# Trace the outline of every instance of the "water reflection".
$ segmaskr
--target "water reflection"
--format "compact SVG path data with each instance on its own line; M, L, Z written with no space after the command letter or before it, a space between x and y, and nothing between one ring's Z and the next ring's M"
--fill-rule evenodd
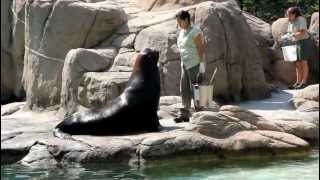
M210 180L221 179L253 180L274 179L298 179L309 180L319 179L319 151L315 149L309 157L304 157L264 158L216 161L209 158L190 158L186 159L180 158L174 159L167 161L160 160L145 164L143 167L131 166L119 163L99 163L82 165L78 164L65 164L62 166L53 166L48 168L32 167L17 164L11 165L1 166L1 179L50 179L60 180L61 179L149 179L165 179L173 180L206 179Z

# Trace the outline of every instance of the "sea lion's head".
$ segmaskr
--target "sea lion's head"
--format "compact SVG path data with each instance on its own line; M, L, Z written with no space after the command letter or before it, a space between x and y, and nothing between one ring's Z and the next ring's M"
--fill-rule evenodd
M158 68L157 63L158 65L159 57L159 51L151 49L152 48L146 48L141 51L140 52L136 57L134 63L134 71L138 72L139 71L144 70L142 71L146 72L154 70L157 70Z
M140 66L143 67L148 68L148 67L150 68L157 67L157 65L159 58L159 51L148 48L143 49L140 53L141 55Z

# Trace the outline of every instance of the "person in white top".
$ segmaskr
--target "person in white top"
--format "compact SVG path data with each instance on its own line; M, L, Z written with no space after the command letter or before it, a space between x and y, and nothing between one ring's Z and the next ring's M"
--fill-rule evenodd
M297 46L297 55L298 59L295 63L296 67L296 81L293 85L289 86L289 89L300 89L305 87L308 79L309 70L308 61L310 57L312 46L311 42L310 37L307 30L307 23L306 19L302 16L298 7L291 7L287 10L286 15L289 21L287 32L288 33L281 37L281 40L288 40L294 42Z
M176 16L179 27L180 28L177 40L177 44L180 54L182 71L181 76L180 86L180 90L182 101L183 108L180 109L180 115L175 120L175 122L185 122L189 121L191 104L191 100L194 96L193 91L192 84L197 84L202 79L205 72L204 47L204 41L203 34L201 30L198 26L191 24L191 20L190 15L188 11L180 11ZM196 111L197 108L195 104Z

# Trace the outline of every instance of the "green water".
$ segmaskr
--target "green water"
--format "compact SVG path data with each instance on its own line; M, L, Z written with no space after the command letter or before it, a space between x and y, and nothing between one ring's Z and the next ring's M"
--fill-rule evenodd
M48 169L44 168L34 168L16 164L1 166L1 179L53 179L57 180L68 179L138 179L189 180L199 179L210 180L283 180L319 180L319 150L317 149L309 155L302 157L267 158L235 160L214 161L209 158L202 158L202 160L190 160L186 159L161 161L156 161L141 167L130 167L126 165L114 164L91 164L87 165L71 164L60 167L53 167Z

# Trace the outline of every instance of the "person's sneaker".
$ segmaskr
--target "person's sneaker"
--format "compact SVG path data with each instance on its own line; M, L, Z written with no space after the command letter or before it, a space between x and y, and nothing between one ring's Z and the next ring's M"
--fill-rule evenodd
M294 84L289 86L288 88L291 89L296 89L296 87L300 84L298 83L294 83Z
M294 88L296 89L302 89L306 87L306 84L305 83L301 83Z
M195 105L195 110L196 112L203 111L204 107L196 106Z
M179 118L175 118L174 120L176 123L189 122L189 118L181 117L177 117Z

